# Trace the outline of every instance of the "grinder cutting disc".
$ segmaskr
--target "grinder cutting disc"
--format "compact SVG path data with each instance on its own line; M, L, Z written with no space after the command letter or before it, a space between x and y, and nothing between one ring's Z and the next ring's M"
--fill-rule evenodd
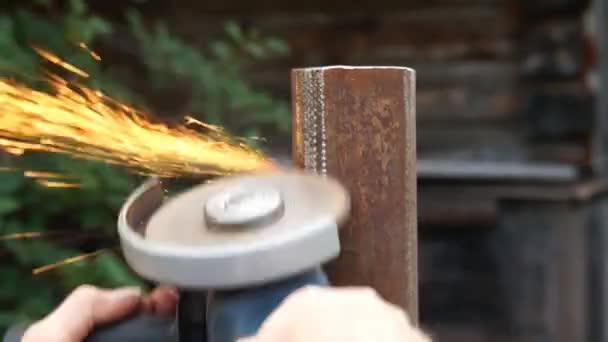
M119 232L127 261L140 274L149 279L183 288L234 288L257 285L283 278L311 269L337 256L339 252L338 227L349 211L349 200L345 189L334 179L295 171L262 173L227 177L195 187L168 200L147 218L129 217L130 207L144 206L146 190L132 196L123 209L119 223ZM139 221L147 221L140 235L132 226Z

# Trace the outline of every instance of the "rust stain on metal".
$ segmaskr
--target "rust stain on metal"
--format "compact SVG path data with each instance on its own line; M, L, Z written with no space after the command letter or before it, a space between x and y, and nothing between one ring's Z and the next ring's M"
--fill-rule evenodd
M312 172L331 175L342 181L350 191L352 203L351 219L340 233L342 248L341 256L329 268L330 277L335 285L372 285L384 298L406 309L416 323L418 314L416 163L415 97L415 72L409 68L373 67L330 67L297 69L292 72L294 147L295 164Z

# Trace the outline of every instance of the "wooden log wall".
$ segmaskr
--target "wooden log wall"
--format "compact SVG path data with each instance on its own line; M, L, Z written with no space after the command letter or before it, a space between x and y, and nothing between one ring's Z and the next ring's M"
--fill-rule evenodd
M157 17L169 20L171 29L202 48L206 48L210 38L218 34L224 21L235 18L242 24L285 39L293 50L290 56L256 66L249 75L254 82L289 100L289 73L292 68L337 64L358 65L394 65L415 68L418 76L418 150L420 158L455 158L459 159L552 161L589 165L590 133L592 126L593 101L584 79L590 56L585 44L581 12L588 6L587 1L563 0L524 1L520 0L397 1L391 0L373 1L310 1L300 4L279 4L269 1L248 2L237 0L210 2L182 0L173 2L148 2L141 6L149 21Z

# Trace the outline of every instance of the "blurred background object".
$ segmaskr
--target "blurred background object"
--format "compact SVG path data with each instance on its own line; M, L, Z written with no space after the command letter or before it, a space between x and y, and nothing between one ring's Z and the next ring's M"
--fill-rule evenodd
M187 114L247 137L263 137L259 144L277 159L290 162L290 68L336 64L408 66L417 71L417 112L420 242L420 309L422 324L433 332L437 341L604 341L606 311L605 250L607 220L605 164L608 144L607 96L600 96L606 76L608 28L599 16L608 11L605 1L549 0L326 1L288 2L228 0L212 2L191 1L42 0L2 2L0 18L0 73L28 82L39 76L44 66L28 46L41 45L92 74L90 84L117 98L155 114L155 119L175 123ZM46 188L17 172L0 172L0 230L5 234L38 231L70 231L68 235L38 239L5 240L0 251L0 324L5 326L19 319L32 319L48 311L72 287L83 282L112 286L140 282L113 252L32 276L31 269L71 256L116 246L115 218L119 205L140 179L113 167L44 155L32 155L25 158L4 157L5 167L17 166L77 175L82 185L75 189ZM82 42L102 58L98 61L80 46Z

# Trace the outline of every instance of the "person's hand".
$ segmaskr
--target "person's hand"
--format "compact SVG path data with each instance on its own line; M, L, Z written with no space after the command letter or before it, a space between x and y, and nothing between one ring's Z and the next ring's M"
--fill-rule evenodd
M49 315L29 327L22 338L22 342L81 342L98 326L119 320L138 310L162 316L172 316L175 312L178 298L176 291L170 288L160 287L145 297L138 288L123 288L111 290L102 289L87 285L83 285L74 291Z
M420 330L411 324L405 312L396 306L385 301L373 289L356 287L346 288L329 288L307 287L292 293L266 320L256 335L238 342L246 342L368 342L372 341L393 342L429 342L432 340Z

